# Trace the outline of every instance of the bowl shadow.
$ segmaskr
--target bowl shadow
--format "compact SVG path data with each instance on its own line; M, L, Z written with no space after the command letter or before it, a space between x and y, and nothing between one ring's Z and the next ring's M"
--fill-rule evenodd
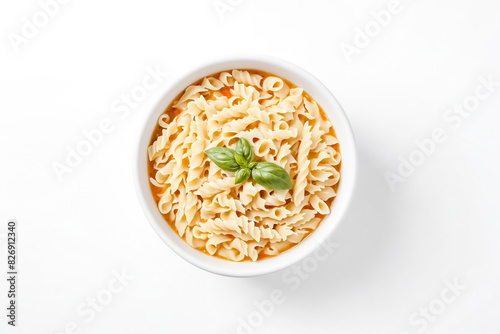
M342 224L332 237L337 246L333 253L325 261L318 261L318 268L305 273L301 279L300 287L295 290L297 284L293 285L285 279L286 274L290 278L290 269L264 276L251 279L256 285L262 285L263 289L272 287L293 294L307 294L336 296L358 290L360 285L367 285L372 277L380 274L380 265L389 254L394 251L391 247L392 241L395 237L394 227L397 222L395 218L391 191L384 178L385 169L370 146L368 141L357 141L359 169L357 189L350 208ZM307 259L296 265L303 267Z

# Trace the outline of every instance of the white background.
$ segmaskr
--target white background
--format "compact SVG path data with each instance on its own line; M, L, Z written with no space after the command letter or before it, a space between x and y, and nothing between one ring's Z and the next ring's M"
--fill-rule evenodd
M238 333L334 333L349 334L454 333L500 334L500 293L499 128L500 86L457 126L442 119L449 108L473 95L481 76L500 81L500 3L496 0L401 0L400 11L349 62L340 49L343 42L352 44L357 30L374 20L371 12L388 8L388 0L277 0L232 0L232 9L219 16L212 0L171 1L119 1L73 0L63 6L37 34L15 49L7 36L21 33L25 17L30 20L41 8L36 0L3 1L0 7L0 92L0 195L1 269L6 269L6 219L18 219L19 231L18 327L6 325L7 284L0 273L0 333L64 333L67 325L76 322L79 333ZM232 53L261 53L281 57L307 69L327 85L346 109L357 137L360 164L359 187L351 210L333 239L340 247L295 289L280 273L248 280L219 277L196 268L179 258L156 236L141 212L133 187L131 161L136 142L138 124L175 76L204 60ZM85 139L81 131L95 129L104 118L112 119L115 128L60 183L51 165L64 162L68 147L74 148ZM418 148L414 141L429 138L436 127L444 130L448 138L392 192L384 173L397 171L400 156L406 159ZM170 75L122 120L112 111L112 103L141 83L148 67L169 71ZM133 278L92 320L76 311L91 298L104 295L115 271L125 270ZM457 281L464 289L424 328L409 321L413 314L432 304L437 307L446 281ZM259 318L255 303L268 299L275 288L283 293L286 301L274 307L272 314ZM240 319L263 319L257 326L243 331Z

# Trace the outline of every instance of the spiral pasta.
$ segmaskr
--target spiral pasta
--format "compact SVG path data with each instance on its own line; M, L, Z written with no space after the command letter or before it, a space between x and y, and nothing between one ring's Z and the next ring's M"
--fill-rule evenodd
M319 106L304 90L277 76L255 71L234 69L209 76L186 88L159 118L157 127L147 151L149 162L151 188L159 210L173 229L192 247L211 255L234 261L259 260L276 255L298 244L317 227L330 210L340 178L341 155L338 142L332 125ZM224 171L209 160L203 151L216 146L233 147L239 138L245 138L252 144L256 161L267 161L276 163L289 173L294 188L290 190L269 190L251 180L241 184L235 184L234 173Z

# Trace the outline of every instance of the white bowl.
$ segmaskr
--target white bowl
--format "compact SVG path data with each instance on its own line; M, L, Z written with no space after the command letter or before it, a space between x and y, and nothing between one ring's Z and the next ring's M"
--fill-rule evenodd
M190 263L200 268L216 274L234 277L252 277L272 273L288 267L300 261L309 255L319 246L328 239L340 224L350 204L355 188L357 176L357 161L354 137L348 120L341 106L325 85L312 75L300 67L282 60L265 56L252 56L235 57L214 61L192 70L173 82L153 108L146 116L146 120L140 128L140 134L134 159L135 185L141 206L150 224L162 240L176 253ZM342 155L341 176L337 197L333 202L331 212L309 236L292 248L281 254L264 260L253 262L233 262L205 254L189 246L168 224L158 210L150 189L147 166L147 149L158 118L175 97L188 86L199 79L218 72L233 69L253 69L268 72L284 78L302 88L320 104L332 122L338 138Z

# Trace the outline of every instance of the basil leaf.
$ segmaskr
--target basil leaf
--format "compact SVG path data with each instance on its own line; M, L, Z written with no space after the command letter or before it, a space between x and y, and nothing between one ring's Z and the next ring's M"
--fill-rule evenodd
M251 170L247 168L243 168L239 170L238 170L235 177L235 184L243 183L249 179L251 175Z
M269 162L259 162L252 171L252 177L256 183L271 189L278 190L292 189L293 188L291 180L289 175L285 169L276 164Z
M234 156L235 152L231 149L222 147L215 147L204 151L213 163L214 162L217 166L226 171L233 172L238 171L241 167L236 161Z
M234 154L235 161L239 164L238 165L244 168L248 167L247 166L247 162L245 158L240 154L236 152Z
M251 145L246 139L242 138L240 138L235 147L235 151L240 154L245 158L248 163L252 162L254 158L254 154L253 149Z
M252 169L259 163L254 161L250 163L249 162L248 167L250 169Z
M235 147L235 150L223 147L215 147L204 151L207 155L217 166L226 171L232 172L236 172L235 179L235 184L239 184L249 180L251 176L257 183L271 189L278 190L293 189L291 178L285 169L274 163L268 162L257 162L253 161L254 157L253 149L250 143L245 138L240 138Z

